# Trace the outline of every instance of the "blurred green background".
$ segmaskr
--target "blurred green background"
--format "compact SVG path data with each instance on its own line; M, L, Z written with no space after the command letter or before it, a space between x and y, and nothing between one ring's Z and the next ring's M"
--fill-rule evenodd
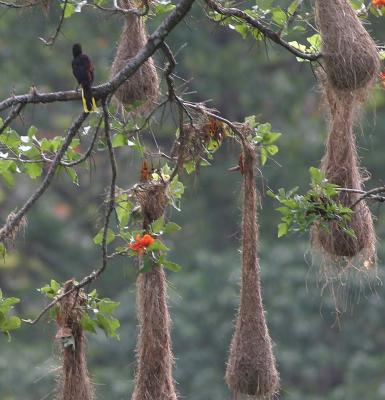
M195 100L208 100L228 118L242 121L246 115L256 114L261 122L271 121L274 130L282 132L279 154L262 169L258 182L261 198L260 223L261 240L260 249L264 301L268 323L281 376L282 390L278 398L288 400L377 400L385 398L385 292L380 282L344 285L340 290L346 302L342 307L345 311L336 324L335 304L328 290L322 291L317 265L312 265L307 235L276 238L277 216L273 200L264 195L266 188L308 187L308 167L318 165L323 153L326 125L315 78L309 64L296 62L294 57L274 45L244 41L235 32L208 22L200 5L195 5L193 12L171 35L168 42L177 53L177 75L186 80L192 94L185 97ZM226 171L238 161L239 149L229 142L216 155L212 166L201 170L199 176L183 176L187 189L181 214L173 210L170 216L184 228L170 239L171 259L183 265L182 273L169 273L169 301L173 322L172 336L176 364L174 373L181 398L191 400L220 400L232 398L224 382L225 365L239 293L240 176ZM22 297L16 311L24 317L33 317L46 302L36 290L53 278L61 282L71 277L81 278L98 265L101 251L93 245L92 238L100 228L103 196L109 177L105 153L96 153L92 168L86 172L79 169L80 186L74 186L68 178L60 177L28 216L28 227L10 250L5 263L0 262L0 285L6 296ZM53 6L47 18L39 9L22 11L0 9L0 98L27 92L33 83L39 91L72 89L76 86L70 67L72 43L80 41L96 65L96 83L106 81L123 21L119 17L92 12L88 7L65 22L62 33L53 47L47 47L37 38L50 36L55 30L60 11ZM106 273L95 285L101 294L121 302L117 315L121 319L120 341L106 339L103 334L88 336L88 362L98 399L121 400L130 398L135 368L136 321L134 268L128 259L111 262ZM58 365L57 350L53 342L56 327L43 321L35 326L26 326L14 333L11 343L0 337L0 400L51 399ZM372 175L368 188L384 183L383 152L385 145L385 92L377 87L357 129L360 158ZM80 103L30 106L15 125L21 133L34 123L39 129L39 135L60 136L81 109ZM14 187L1 186L0 195L2 222L10 211L21 205L37 184L21 176ZM127 188L138 178L138 157L126 151L119 151L119 187ZM379 242L379 275L382 276L384 252L381 245L385 236L385 216L381 206L373 205ZM176 131L169 116L156 132L161 148L166 150ZM373 27L377 41L385 40L380 20ZM150 21L150 31L160 22L160 17ZM157 65L162 66L163 58L156 56ZM146 135L148 146L152 145L151 135Z

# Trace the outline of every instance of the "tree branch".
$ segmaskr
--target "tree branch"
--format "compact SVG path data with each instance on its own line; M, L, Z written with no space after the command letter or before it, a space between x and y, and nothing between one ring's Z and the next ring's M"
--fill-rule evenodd
M250 16L245 12L239 9L235 8L229 8L223 7L214 0L205 0L208 6L219 14L230 17L235 17L240 19L244 21L249 25L255 28L265 36L271 40L275 43L285 48L290 52L296 56L302 59L310 61L314 61L318 60L322 56L319 53L315 54L308 54L300 51L281 38L280 34L274 31L267 26L261 21Z
M126 65L120 72L109 81L93 88L93 94L96 99L101 99L115 92L128 78L132 76L147 59L152 56L162 43L167 36L184 17L189 11L195 0L181 0L174 10L169 14L158 28L150 35L146 44ZM50 103L64 101L81 100L81 93L74 90L69 91L61 91L49 93L35 93L13 96L0 102L0 112L10 107L18 104L39 103Z
M72 140L89 114L87 113L82 113L77 119L71 127L68 132L64 142L55 157L43 181L37 190L36 190L22 207L0 230L0 242L7 238L12 231L20 222L23 217L43 194L47 190L51 183L57 168L61 161Z

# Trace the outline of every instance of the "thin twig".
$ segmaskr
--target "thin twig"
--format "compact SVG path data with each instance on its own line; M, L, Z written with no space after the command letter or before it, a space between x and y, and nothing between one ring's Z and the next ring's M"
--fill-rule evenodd
M39 38L45 45L50 46L54 44L61 30L65 17L65 15L68 3L68 0L65 0L64 3L60 19L55 32L53 36L52 36L47 40L41 37Z
M359 197L350 207L352 209L356 207L360 202L367 198L375 197L379 197L377 195L381 193L385 193L385 186L383 186L381 187L375 188L366 192Z
M115 206L115 190L117 174L117 167L116 160L111 139L110 130L110 125L108 109L105 101L102 102L104 121L104 126L105 134L111 167L111 180L109 196L106 208L104 225L103 229L102 250L102 265L98 272L98 276L103 272L107 265L107 255L108 257L107 248L107 236L109 223L111 215L114 210Z
M15 118L19 115L23 108L24 108L25 104L18 104L17 107L13 110L11 112L8 117L7 117L3 123L3 124L0 129L0 136L4 131Z

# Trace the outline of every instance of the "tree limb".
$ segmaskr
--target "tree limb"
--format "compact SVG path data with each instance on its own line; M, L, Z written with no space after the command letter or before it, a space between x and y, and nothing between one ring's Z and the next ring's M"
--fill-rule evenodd
M322 56L319 53L315 54L308 54L301 51L292 46L287 42L281 38L280 34L274 31L267 26L261 21L250 16L245 12L239 9L235 8L230 8L222 7L219 3L214 0L205 0L208 6L213 10L222 15L230 17L235 17L240 19L244 21L249 25L255 28L265 36L271 40L275 43L285 48L297 57L305 60L312 61L316 61Z
M189 11L195 0L181 0L174 10L169 14L158 28L150 35L146 44L126 65L119 73L106 83L93 88L93 96L97 99L101 99L114 93L128 78L132 76L147 59L153 55L155 51L159 48L166 37L184 17ZM10 107L18 104L39 103L50 103L64 101L81 100L81 93L74 90L69 91L61 91L49 93L35 93L13 96L0 102L0 112Z

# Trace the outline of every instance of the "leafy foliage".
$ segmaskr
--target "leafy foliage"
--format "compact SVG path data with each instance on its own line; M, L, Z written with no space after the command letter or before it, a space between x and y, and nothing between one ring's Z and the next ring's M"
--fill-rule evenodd
M21 327L21 321L19 317L13 315L9 315L14 305L19 303L20 299L13 297L8 298L4 297L2 292L0 289L0 331L8 336L8 340L11 340L10 332Z
M351 218L352 210L333 199L339 194L338 186L327 181L323 172L316 168L312 167L309 170L311 177L310 190L303 195L297 194L298 188L295 188L287 192L281 188L276 195L269 190L268 195L280 202L282 206L276 209L281 215L281 222L278 226L278 237L282 237L289 232L306 232L315 222L319 223L321 228L328 230L327 222L333 221L337 221L339 227L347 234L354 236L354 232L349 228L348 223Z

